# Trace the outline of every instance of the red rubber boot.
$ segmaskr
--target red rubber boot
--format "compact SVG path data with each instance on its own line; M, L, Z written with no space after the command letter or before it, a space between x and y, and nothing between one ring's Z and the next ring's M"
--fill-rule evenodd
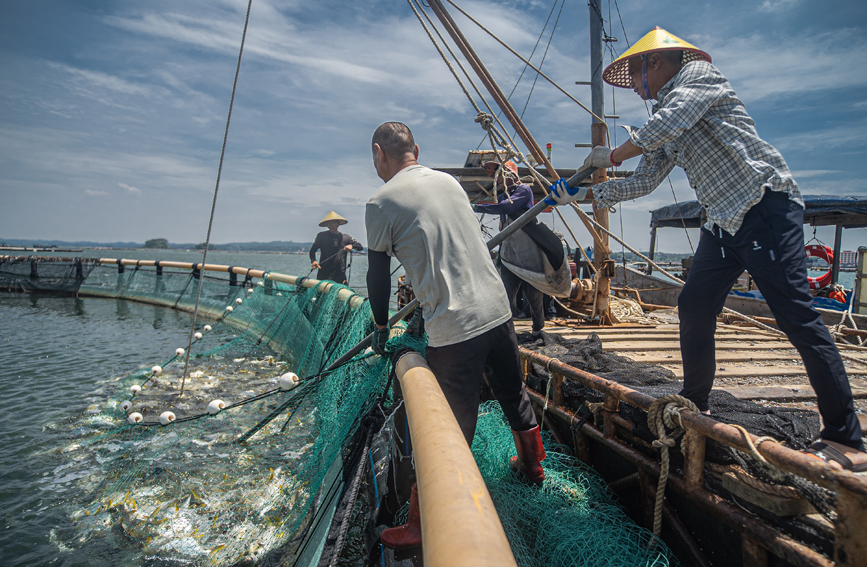
M541 439L539 425L533 428L525 431L512 431L513 436L517 451L517 456L512 458L510 463L513 470L523 472L527 479L536 484L541 484L545 478L545 474L540 462L546 458L546 454Z
M391 549L401 549L421 546L422 542L422 536L420 522L420 514L418 498L417 484L414 483L411 489L411 494L408 514L407 523L396 527L388 528L382 532L381 537L382 544Z

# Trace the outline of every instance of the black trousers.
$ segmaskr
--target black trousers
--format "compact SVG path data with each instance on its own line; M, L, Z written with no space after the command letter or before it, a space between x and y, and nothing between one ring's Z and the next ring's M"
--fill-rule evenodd
M680 341L684 369L683 396L693 401L701 411L708 410L708 396L714 382L716 316L721 313L727 295L744 268L749 272L768 304L779 326L800 354L811 384L816 393L819 410L824 423L822 438L856 448L862 447L861 431L854 409L850 386L839 352L820 316L813 306L808 286L803 238L803 208L783 193L767 191L763 199L749 210L741 227L734 236L715 226L712 232L702 227L700 241L685 285L679 297Z
M532 332L541 331L545 325L545 313L543 303L543 293L524 280L512 272L505 266L501 264L500 269L501 277L504 284L513 316L518 314L516 307L516 298L518 293L523 289L526 293L526 307L530 313L532 320Z
M440 347L427 347L426 352L427 363L436 377L469 445L472 445L478 414L481 381L487 366L490 370L486 375L489 386L500 404L512 430L523 431L533 428L537 423L522 377L517 343L513 324L510 320L476 337L459 343Z
M345 271L337 271L331 270L319 269L317 273L317 279L322 281L326 280L333 281L340 284L346 285L347 281L347 277Z

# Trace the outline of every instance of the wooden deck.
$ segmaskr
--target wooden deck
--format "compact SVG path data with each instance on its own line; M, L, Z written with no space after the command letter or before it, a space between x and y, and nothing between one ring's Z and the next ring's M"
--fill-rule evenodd
M800 356L787 339L753 328L747 328L719 323L716 334L717 366L715 389L724 390L741 399L766 401L781 405L814 406L815 393L810 385ZM660 365L672 371L678 379L683 377L683 367L680 353L678 324L661 324L655 327L630 324L604 328L579 325L571 320L548 320L545 332L560 334L572 338L585 339L592 331L598 334L605 350L637 361ZM850 351L846 353L864 360L864 365L844 360L857 407L867 410L867 352ZM516 332L530 332L530 321L515 321ZM860 416L863 429L867 430L867 415Z

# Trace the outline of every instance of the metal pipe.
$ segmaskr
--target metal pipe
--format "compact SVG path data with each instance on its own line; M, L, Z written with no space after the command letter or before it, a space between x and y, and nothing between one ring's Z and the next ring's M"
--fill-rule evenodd
M421 356L410 352L399 359L395 368L402 389L413 446L413 452L418 488L423 542L423 561L426 566L515 566L516 562L485 483L451 409L436 379Z
M834 258L833 259L831 268L832 276L831 285L837 285L839 277L841 254L843 225L838 224L835 228L835 236L833 254Z

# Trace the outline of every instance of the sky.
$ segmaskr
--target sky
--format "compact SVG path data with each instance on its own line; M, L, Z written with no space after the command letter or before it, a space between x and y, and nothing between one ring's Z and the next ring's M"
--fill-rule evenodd
M205 241L247 3L242 0L101 1L37 0L29 2L0 2L0 239L131 241L165 238L173 242ZM329 209L351 221L343 230L365 244L364 203L381 184L371 165L370 136L378 124L394 119L409 125L420 147L420 163L433 167L459 167L484 138L473 109L404 0L337 1L253 0L211 236L212 243L283 240L312 241ZM824 3L802 0L733 0L728 2L601 0L608 33L618 41L609 45L620 54L657 24L709 53L756 121L759 134L782 152L803 193L867 196L863 167L867 150L867 5L861 0ZM472 1L458 3L526 57L543 35L532 60L552 78L589 107L589 87L574 84L589 79L589 15L586 0ZM534 72L526 72L511 98L539 144L553 143L553 164L570 169L580 165L589 150L573 147L590 141L590 115L541 79L533 88ZM611 218L612 230L640 249L648 248L649 210L695 196L678 169L652 195L620 205ZM504 91L510 92L525 66L451 7L450 11ZM618 123L640 126L648 117L646 106L631 90L606 88L606 113L620 115ZM660 230L659 251L688 252L691 245L684 230ZM844 230L844 250L867 244L867 229ZM573 210L563 214L585 247L591 241ZM816 236L831 246L834 229L825 227ZM561 221L546 213L544 220L562 231ZM693 246L698 242L697 230L688 231Z

